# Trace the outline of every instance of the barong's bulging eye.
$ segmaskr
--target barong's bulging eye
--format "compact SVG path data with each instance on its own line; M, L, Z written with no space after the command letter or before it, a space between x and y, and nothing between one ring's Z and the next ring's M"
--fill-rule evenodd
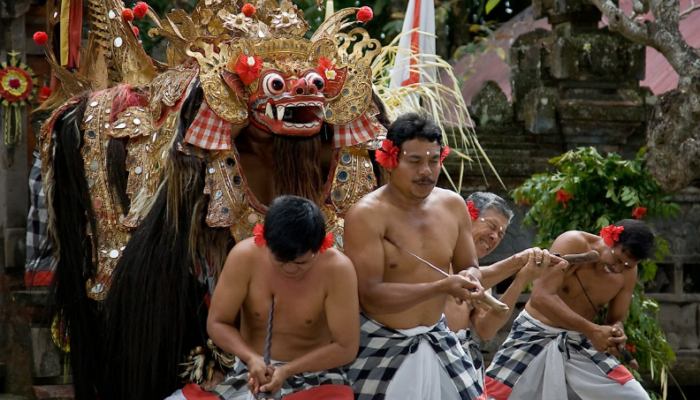
M314 85L319 91L323 90L324 86L325 86L325 82L321 76L318 73L312 72L306 76L307 83L308 82Z
M263 87L265 94L269 96L273 96L280 95L284 90L285 84L284 80L281 75L274 73L269 73L263 80Z

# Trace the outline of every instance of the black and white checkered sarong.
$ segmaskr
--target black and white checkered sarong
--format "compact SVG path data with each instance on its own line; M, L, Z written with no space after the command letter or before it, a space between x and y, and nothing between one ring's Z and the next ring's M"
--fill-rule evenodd
M275 399L281 399L292 394L324 385L334 385L349 386L349 382L344 371L339 368L333 368L329 370L318 372L307 372L292 376L284 382L280 391L276 395ZM246 388L248 380L248 366L237 357L233 369L222 383L216 386L211 392L216 395L222 400L225 400L231 397L236 393ZM283 363L272 362L273 365L283 365Z
M470 357L464 352L456 335L448 330L444 316L436 326L427 333L409 337L393 329L383 325L361 314L361 335L360 348L357 359L352 363L345 367L357 400L381 400L385 399L387 389L393 377L407 356L416 352L421 340L426 340L432 348L454 384L455 390L462 400L473 400L479 398L483 392L483 388L478 382L475 370Z
M28 286L39 285L47 285L50 275L55 268L55 259L53 254L53 250L47 240L48 211L47 209L42 181L41 170L42 164L37 149L33 154L33 162L29 173L30 207L27 219L26 246L26 282Z

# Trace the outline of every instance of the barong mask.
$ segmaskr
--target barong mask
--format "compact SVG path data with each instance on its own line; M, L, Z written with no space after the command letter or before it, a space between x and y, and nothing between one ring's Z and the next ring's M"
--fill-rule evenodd
M355 23L346 21L357 9L351 8L339 11L322 24L310 40L303 37L309 27L302 17L302 13L289 0L283 0L279 8L269 7L269 2L261 3L250 18L242 14L234 15L223 9L217 13L226 32L216 37L199 37L188 43L185 53L196 58L200 66L200 78L207 102L216 115L230 123L239 124L250 118L251 123L261 130L277 135L306 137L318 134L324 121L336 125L345 125L360 118L368 109L372 102L371 61L380 51L379 41L370 38L363 28L354 28L348 34L339 32Z

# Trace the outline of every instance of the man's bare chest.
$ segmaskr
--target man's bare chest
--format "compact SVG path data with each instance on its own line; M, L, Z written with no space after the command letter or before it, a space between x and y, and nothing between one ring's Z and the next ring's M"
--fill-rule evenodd
M582 268L573 271L565 280L559 292L559 297L572 307L588 309L593 313L597 313L603 306L611 301L622 289L624 285L624 281L622 276L618 274L611 274L595 270L594 268Z

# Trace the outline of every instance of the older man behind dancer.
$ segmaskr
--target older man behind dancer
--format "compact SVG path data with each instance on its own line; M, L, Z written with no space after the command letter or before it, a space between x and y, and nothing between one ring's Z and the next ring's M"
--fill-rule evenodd
M377 152L377 160L390 171L389 183L360 200L347 214L345 222L345 251L355 265L358 277L360 303L364 313L361 318L361 341L358 359L349 366L348 374L358 399L432 399L475 399L483 397L471 360L461 347L456 336L447 329L443 314L447 294L462 300L477 299L483 295L474 244L471 238L471 225L463 199L455 193L435 187L442 163L443 148L441 131L435 123L417 114L408 114L398 118L390 128L382 150ZM443 277L451 265L460 274Z
M480 349L469 328L470 323L481 339L488 340L507 322L513 311L518 297L525 287L550 267L561 267L560 263L564 260L554 257L545 257L548 251L535 247L523 251L508 258L485 267L480 267L483 276L482 282L487 289L516 273L514 280L499 300L509 307L509 312L501 312L483 304L473 309L473 301L459 304L449 297L446 303L445 313L448 326L460 339L465 350L471 355L480 383L484 385L484 363ZM504 237L513 215L505 200L492 192L474 192L466 199L472 224L472 236L479 259L485 257L496 249Z
M600 262L573 265L566 269L551 269L535 282L530 301L515 322L508 339L504 342L487 371L486 382L489 397L497 400L514 399L530 399L557 400L567 398L567 391L574 398L589 400L606 398L628 400L649 398L642 387L612 354L619 354L626 341L623 325L637 278L637 262L652 256L654 249L654 235L644 223L634 220L624 220L601 230L601 237L578 231L569 231L559 236L550 249L563 254L585 253L593 249L600 254ZM606 303L608 308L604 326L592 322Z
M223 350L237 356L233 370L224 381L211 390L220 399L250 399L259 392L270 393L263 398L314 399L353 399L353 393L343 371L337 368L352 361L356 357L359 340L359 310L356 275L350 260L340 252L332 248L333 236L325 234L323 217L318 207L308 200L293 196L283 196L275 200L267 212L264 228L260 224L255 231L255 237L236 244L230 253L212 298L207 327L212 340ZM198 387L187 386L183 391L186 399L204 398ZM262 355L268 351L273 365L267 365ZM235 320L240 313L240 329L235 328ZM271 337L269 341L268 322L272 324Z

